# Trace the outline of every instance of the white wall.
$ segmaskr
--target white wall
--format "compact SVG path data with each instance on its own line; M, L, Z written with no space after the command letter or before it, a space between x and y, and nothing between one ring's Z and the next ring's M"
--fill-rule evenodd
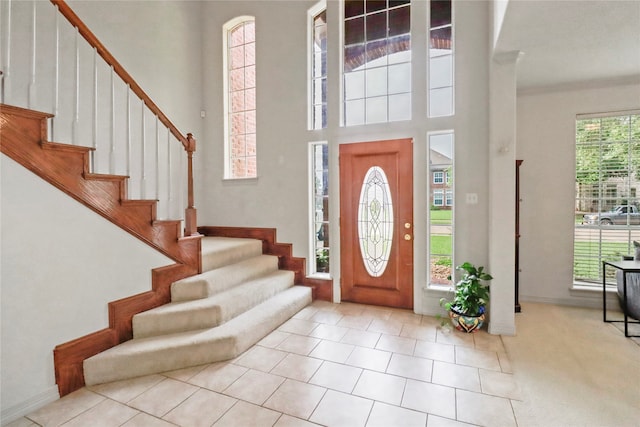
M572 292L573 241L575 198L575 114L606 112L640 108L640 84L629 84L595 85L591 87L555 88L519 94L517 109L517 158L524 160L521 169L521 202L520 277L520 301L535 301L599 307L601 303L600 292Z
M0 307L2 332L1 371L2 423L16 415L22 415L45 401L57 398L53 362L53 350L55 346L108 327L108 302L151 290L151 268L172 264L172 261L69 197L2 154L0 163L1 171L1 303Z
M168 117L184 134L191 132L198 141L202 136L200 113L202 102L201 84L202 80L201 53L201 19L202 1L100 1L72 0L67 3Z
M293 243L294 255L308 257L308 191L307 146L310 141L328 140L330 149L330 198L331 242L339 242L339 220L338 145L352 142L409 137L414 139L414 259L415 309L420 312L439 312L438 300L444 294L426 289L427 204L426 193L427 163L426 135L429 131L454 129L456 145L456 234L455 249L458 263L467 260L483 265L487 263L488 167L488 94L489 2L458 2L455 11L456 33L456 117L426 119L426 2L412 3L413 119L409 121L346 128L339 126L340 86L339 1L328 1L328 128L322 131L307 131L307 38L306 13L315 1L220 1L205 3L203 11L203 48L205 131L208 143L198 158L202 181L199 187L200 223L213 225L275 227L281 242ZM222 28L225 22L240 15L256 16L257 48L257 101L258 179L223 181L223 157ZM331 265L335 295L339 295L339 247L333 244ZM479 204L464 205L465 193L478 193Z

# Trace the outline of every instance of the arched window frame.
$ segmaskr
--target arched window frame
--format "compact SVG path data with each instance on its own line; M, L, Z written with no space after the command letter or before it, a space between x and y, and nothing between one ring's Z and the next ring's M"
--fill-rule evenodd
M253 140L253 144L250 146L245 145L245 150L243 157L245 162L244 173L239 173L243 168L235 169L232 164L236 158L233 151L233 129L232 122L233 118L231 89L230 86L231 75L230 38L230 33L239 26L253 23L255 29L255 17L251 16L239 16L229 21L223 25L223 81L224 103L224 179L244 179L257 177L257 146L255 124L256 111L255 100L255 94L253 100L253 109L246 109L246 98L243 98L243 102L244 108L241 113L253 112L254 121L253 122L252 132L248 132L246 128L248 120L243 121L245 131L238 135L245 138L245 143L248 134ZM247 89L246 82L243 80L243 91L245 96ZM254 70L256 69L255 64L255 36L254 39ZM255 93L256 89L254 84L253 88ZM252 164L248 166L247 160ZM255 70L253 79L255 79Z

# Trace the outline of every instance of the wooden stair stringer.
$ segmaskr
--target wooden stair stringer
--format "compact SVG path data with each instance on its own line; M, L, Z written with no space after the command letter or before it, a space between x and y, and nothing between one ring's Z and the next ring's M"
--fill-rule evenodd
M0 114L1 152L108 220L175 261L193 266L200 271L200 260L192 245L185 242L185 238L181 237L180 221L156 221L156 200L136 201L127 199L127 176L96 174L89 172L90 153L94 148L69 145L47 141L47 119L53 115L6 105L0 105Z
M129 340L133 337L132 324L132 318L136 314L170 302L170 287L173 282L199 273L191 266L180 263L152 269L152 290L136 295L110 302L108 306L109 318L109 327L54 347L54 362L55 376L59 391L61 397L79 389L85 385L83 365L84 360L124 342ZM189 239L200 246L200 237Z
M199 226L198 231L201 235L206 236L245 238L257 239L263 241L263 253L278 256L280 269L294 271L295 275L294 283L298 285L308 286L312 288L313 294L313 300L317 299L333 302L333 284L332 280L326 279L306 277L306 258L293 257L293 245L289 243L279 243L277 240L276 228L236 227L212 226Z

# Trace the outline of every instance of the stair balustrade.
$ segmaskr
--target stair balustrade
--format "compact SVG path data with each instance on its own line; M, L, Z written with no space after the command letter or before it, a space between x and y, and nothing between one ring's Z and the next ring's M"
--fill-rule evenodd
M194 205L192 160L197 144L192 134L184 134L176 127L123 67L63 0L37 1L2 0L0 6L0 103L7 104L54 114L49 123L49 137L52 141L94 147L91 161L92 173L128 175L128 198L158 200L157 219L181 218L184 205L184 232L186 236L197 235L196 210Z

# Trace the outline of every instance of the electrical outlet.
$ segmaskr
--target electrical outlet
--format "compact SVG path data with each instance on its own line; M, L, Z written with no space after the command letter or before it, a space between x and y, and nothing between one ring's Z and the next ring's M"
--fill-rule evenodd
M477 193L466 193L466 203L469 204L477 204L478 202L478 197Z

